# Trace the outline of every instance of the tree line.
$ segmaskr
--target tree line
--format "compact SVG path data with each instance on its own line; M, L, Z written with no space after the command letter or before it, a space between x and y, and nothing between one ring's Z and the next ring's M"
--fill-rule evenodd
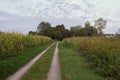
M64 24L57 25L54 27L53 28L49 22L46 22L42 21L37 27L37 31L33 32L35 31L29 31L29 34L36 35L42 35L50 37L55 40L63 40L65 38L76 36L95 36L102 35L103 33L102 29L104 29L106 25L106 20L103 20L103 18L100 18L95 21L95 25L93 27L89 21L87 21L85 22L85 26L83 27L80 25L72 26L71 25L70 30L65 28Z

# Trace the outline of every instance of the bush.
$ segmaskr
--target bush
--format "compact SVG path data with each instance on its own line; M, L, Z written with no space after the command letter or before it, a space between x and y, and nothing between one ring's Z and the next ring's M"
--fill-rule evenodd
M65 39L63 42L71 44L73 44L77 47L80 54L80 55L84 56L89 63L90 68L94 69L96 73L97 73L104 77L108 77L110 80L110 78L112 79L116 79L116 80L120 79L120 38L112 38L96 37L84 37L80 38L77 38ZM67 41L69 42L66 42Z

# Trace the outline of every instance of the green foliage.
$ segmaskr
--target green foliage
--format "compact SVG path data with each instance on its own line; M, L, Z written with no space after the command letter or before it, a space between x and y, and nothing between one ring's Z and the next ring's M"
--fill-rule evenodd
M45 23L41 22L39 26L40 27L37 27L38 32L36 33L39 35L44 35L50 37L55 40L63 40L63 38L71 37L70 36L69 30L65 29L64 25L62 24L63 25L58 25L55 27L51 27L50 24L49 25L47 21L46 23L44 22Z
M119 80L120 78L120 62L119 64L120 60L120 39L118 38L112 38L96 37L85 37L79 38L79 37L77 38L73 38L65 39L64 42L71 45L72 44L73 44L77 47L75 48L78 49L80 55L84 56L89 63L90 68L94 69L94 71L104 77L108 77L106 78L111 79Z
M91 26L89 21L88 20L85 24L85 27L83 29L82 27L78 25L79 26L72 26L70 29L71 36L94 36L98 34L97 28L96 28L92 26Z
M104 18L100 18L96 20L95 23L95 27L97 28L100 35L103 34L102 28L103 29L104 29L106 25L107 21L105 20L102 19Z
M42 29L42 33L40 34L44 34L44 32L50 28L51 28L51 24L47 22L43 22L45 21L42 22L38 25L37 30L38 34Z
M28 70L20 80L46 80L47 78L47 74L49 71L50 66L52 59L55 47L55 43L54 46L49 49L36 63Z
M51 43L43 45L38 45L25 50L21 52L16 52L18 53L14 54L14 56L8 58L3 60L0 60L0 80L6 80L6 78L14 73L20 68L24 65L29 61L35 57L35 56L41 52L51 44Z
M73 26L69 29L71 30L65 29L65 26L63 24L59 25L56 25L56 27L52 27L50 23L48 22L44 22L44 21L39 24L37 28L37 32L35 31L29 31L29 34L36 35L36 34L41 35L47 36L50 37L55 40L59 40L59 41L64 39L65 38L76 36L95 36L99 34L100 34L104 33L102 31L102 29L104 29L106 25L106 21L101 18L99 18L99 19L95 21L95 26L91 26L90 22L88 21L85 22L85 27L80 26L82 25Z
M59 60L60 58L61 70L62 80L107 80L105 79L100 77L100 76L89 69L87 61L85 61L85 59L81 56L79 56L78 52L73 49L73 47L70 47L63 43L60 43L59 50L59 58L60 56Z
M24 50L33 46L45 44L50 42L52 40L50 38L43 36L38 36L24 35L17 33L1 33L0 36L0 59L3 59L8 57L9 56L15 55L13 54L21 51L25 51Z

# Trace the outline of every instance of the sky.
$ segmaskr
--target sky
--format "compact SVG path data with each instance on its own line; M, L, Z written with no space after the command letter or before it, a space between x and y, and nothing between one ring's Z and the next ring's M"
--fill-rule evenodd
M45 21L49 22L53 26L60 24L64 24L67 29L68 29L72 26L78 25L82 25L84 28L84 24L86 21L90 21L92 26L93 25L94 25L95 20L96 20L101 17L105 20L107 20L107 24L105 30L104 28L104 33L109 34L111 33L112 34L116 33L120 27L120 0L0 0L0 31L7 32L16 32L27 33L30 31L36 31L37 27L40 22Z

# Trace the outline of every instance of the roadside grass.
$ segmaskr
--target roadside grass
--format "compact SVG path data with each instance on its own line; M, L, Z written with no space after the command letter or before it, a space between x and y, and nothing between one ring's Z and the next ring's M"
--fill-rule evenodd
M63 44L60 44L59 49L59 55L60 59L59 57L60 61L61 69L62 80L108 80L101 77L97 74L93 72L93 71L89 69L88 64L83 57L78 54L77 51L75 51L72 47L68 47L67 45L67 47L62 45Z
M48 47L48 46L52 44L52 42L47 44L31 47L31 48L25 50L25 51L17 53L13 56L3 60L0 60L0 80L6 80L6 78L14 73L20 68L33 58L38 54Z
M49 71L49 70L51 63L53 55L56 45L55 45L51 47L39 60L28 70L20 80L46 80L47 78L47 74Z

